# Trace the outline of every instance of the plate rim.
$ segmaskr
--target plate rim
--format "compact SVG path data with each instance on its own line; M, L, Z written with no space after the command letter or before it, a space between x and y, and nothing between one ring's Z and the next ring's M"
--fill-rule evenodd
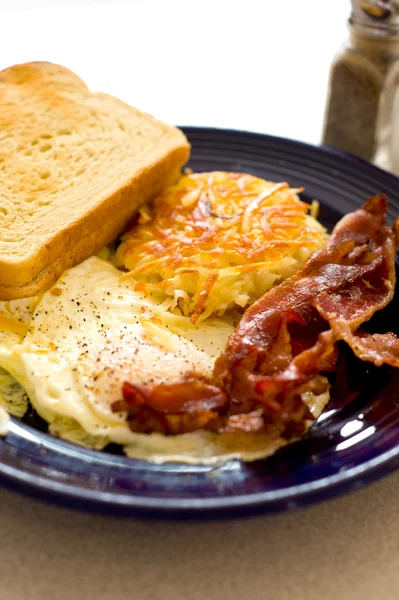
M230 133L234 135L238 134L242 134L259 138L266 138L277 143L286 142L310 150L314 150L321 151L327 155L334 155L343 159L347 162L352 162L377 172L386 179L390 179L393 184L399 184L399 174L398 176L374 164L369 162L362 158L343 150L324 144L315 144L292 138L263 133L252 130L238 128L210 126L182 125L175 125L185 133L190 131L195 132L209 132Z
M328 499L359 489L399 469L399 461L394 461L399 455L399 445L389 450L359 465L318 480L314 482L289 486L276 491L269 491L252 494L217 498L186 499L178 498L142 498L138 496L76 487L71 484L54 481L46 477L34 475L28 471L0 463L0 475L3 481L8 481L11 488L30 496L52 501L57 500L59 505L116 515L137 517L142 516L173 519L217 519L268 513L282 512L320 502L325 499L324 490L329 489ZM361 473L367 473L367 480L358 480Z

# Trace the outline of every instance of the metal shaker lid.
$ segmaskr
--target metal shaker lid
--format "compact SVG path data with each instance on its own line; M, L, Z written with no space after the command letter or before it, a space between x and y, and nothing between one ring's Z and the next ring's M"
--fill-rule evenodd
M399 0L352 0L352 13L350 19L350 23L383 29L385 30L399 32Z

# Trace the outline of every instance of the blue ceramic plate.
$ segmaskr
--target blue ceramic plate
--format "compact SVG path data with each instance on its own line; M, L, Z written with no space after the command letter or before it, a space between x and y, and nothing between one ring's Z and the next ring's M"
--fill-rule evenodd
M223 517L280 511L318 501L361 486L399 467L399 374L389 369L360 368L357 364L350 368L351 384L363 393L343 408L338 399L333 400L307 437L281 450L272 458L249 464L232 461L218 468L169 464L159 466L128 459L111 447L109 452L89 451L47 435L43 422L29 414L22 422L12 418L9 435L0 441L0 476L3 484L40 497L67 505L110 513L180 518ZM344 213L355 210L369 195L386 192L390 201L390 220L399 213L399 180L392 176L356 158L325 148L319 148L288 140L245 132L187 127L185 130L192 144L192 156L189 165L194 171L227 170L247 172L276 181L286 180L293 186L305 186L305 200L319 199L321 206L321 220L330 228ZM373 327L399 332L399 297L378 315Z

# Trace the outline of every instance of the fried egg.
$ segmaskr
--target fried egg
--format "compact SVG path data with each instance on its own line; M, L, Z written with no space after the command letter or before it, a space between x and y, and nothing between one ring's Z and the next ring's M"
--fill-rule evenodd
M92 257L68 271L37 303L26 335L0 345L0 366L8 379L3 385L11 402L17 405L25 391L36 411L48 422L51 433L84 446L101 449L111 442L123 445L128 456L160 462L174 460L205 463L233 457L256 458L272 452L285 443L279 436L278 430L259 435L216 434L203 431L173 436L138 434L131 431L123 414L112 412L111 404L121 398L121 384L126 380L148 383L172 383L190 370L207 376L211 374L215 358L221 353L234 327L227 319L210 319L194 327L187 317L173 315L156 302L133 291L130 286L120 280L120 271L109 263L97 257ZM320 402L324 405L325 399L312 398L308 401L317 416Z
M11 348L16 344L20 343L26 334L36 306L39 300L38 296L33 298L13 300L11 301L0 301L0 347L4 348ZM0 407L15 417L23 417L28 408L28 398L23 388L17 384L13 377L4 369L0 368ZM2 422L6 422L3 417Z
M23 417L30 401L36 411L49 425L50 433L86 447L102 449L110 443L122 444L128 456L160 462L172 460L207 463L236 457L249 460L267 456L286 443L278 426L272 426L262 434L195 432L171 436L135 433L130 428L124 412L113 412L112 405L121 399L123 382L141 384L172 384L191 371L208 378L212 375L215 360L222 352L245 308L272 287L295 272L313 252L325 244L328 234L297 194L302 190L239 173L214 172L186 175L141 211L138 219L116 244L68 271L41 297L0 303L0 406L13 416ZM314 416L318 416L328 400L328 393L320 396L307 395L304 399ZM5 421L0 419L0 433L5 431Z

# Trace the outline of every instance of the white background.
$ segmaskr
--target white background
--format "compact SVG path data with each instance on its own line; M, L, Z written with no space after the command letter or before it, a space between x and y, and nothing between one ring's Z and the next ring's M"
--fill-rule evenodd
M349 0L210 0L105 2L49 2L13 0L0 0L0 69L21 61L44 60L58 62L77 72L93 91L105 91L118 96L137 107L173 124L189 124L239 128L264 132L318 143L321 131L329 66L335 52L346 35L346 19L349 13Z

